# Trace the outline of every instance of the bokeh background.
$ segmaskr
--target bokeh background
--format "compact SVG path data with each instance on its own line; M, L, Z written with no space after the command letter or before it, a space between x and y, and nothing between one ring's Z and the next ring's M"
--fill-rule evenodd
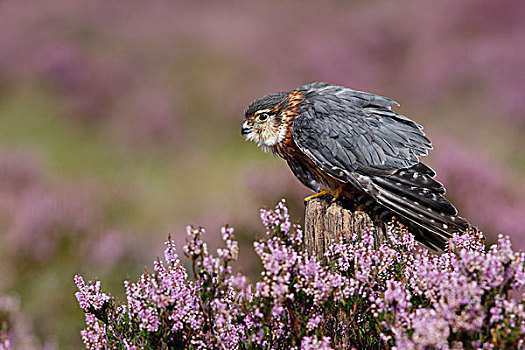
M142 1L0 0L0 320L7 321L16 348L80 349L79 331L83 324L83 314L75 303L73 274L103 280L103 287L122 298L124 278L136 278L162 251L168 232L182 245L187 223L207 227L210 246L218 245L220 225L234 225L241 247L240 269L256 277L258 266L250 244L262 232L257 211L263 206L271 206L286 196L294 220L301 223L304 207L301 200L309 192L297 182L283 161L260 151L254 144L244 142L239 133L245 105L264 94L291 89L306 82L322 80L388 96L402 103L398 110L423 124L435 147L428 160L448 189L448 196L464 215L486 232L490 242L499 232L510 234L517 248L525 248L525 13L524 0L360 1L248 1L226 2L202 1Z

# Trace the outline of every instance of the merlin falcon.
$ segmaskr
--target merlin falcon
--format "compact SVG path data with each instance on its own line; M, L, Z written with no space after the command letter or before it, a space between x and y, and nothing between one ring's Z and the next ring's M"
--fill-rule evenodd
M458 215L456 208L444 197L445 189L441 183L434 179L435 171L420 161L420 157L427 155L432 146L419 124L391 109L393 105L400 106L392 99L323 82L315 82L303 85L291 91L267 95L251 103L246 110L241 132L246 139L254 142L266 151L271 151L285 160L298 180L316 193L305 200L328 194L335 199L348 197L369 213L383 222L388 222L394 217L408 228L418 241L432 249L443 250L453 232L463 232L469 228L468 222Z

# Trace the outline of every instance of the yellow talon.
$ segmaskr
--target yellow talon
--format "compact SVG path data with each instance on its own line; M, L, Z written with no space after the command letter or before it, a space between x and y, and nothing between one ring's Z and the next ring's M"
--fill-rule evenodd
M330 191L328 190L322 190L317 193L316 193L305 198L304 201L307 202L315 198L318 198L328 194L332 196L333 197L332 202L336 201L339 197L343 191L343 186L341 185L335 190Z

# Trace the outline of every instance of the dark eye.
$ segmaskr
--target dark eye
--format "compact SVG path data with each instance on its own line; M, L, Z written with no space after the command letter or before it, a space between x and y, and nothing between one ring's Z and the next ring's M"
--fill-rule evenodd
M269 117L270 116L266 113L262 113L260 114L256 117L256 120L259 122L265 122Z

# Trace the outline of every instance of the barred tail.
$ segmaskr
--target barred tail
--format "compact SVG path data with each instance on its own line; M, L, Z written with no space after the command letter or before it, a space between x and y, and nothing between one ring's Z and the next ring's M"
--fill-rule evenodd
M469 224L465 219L459 216L455 207L444 197L445 189L442 184L434 179L435 173L432 169L422 163L418 163L410 168L400 170L388 177L372 176L371 180L374 186L374 199L383 209L378 213L382 220L390 221L391 217L395 216L401 223L405 224L418 241L432 249L443 250L454 232L463 232L468 229Z

